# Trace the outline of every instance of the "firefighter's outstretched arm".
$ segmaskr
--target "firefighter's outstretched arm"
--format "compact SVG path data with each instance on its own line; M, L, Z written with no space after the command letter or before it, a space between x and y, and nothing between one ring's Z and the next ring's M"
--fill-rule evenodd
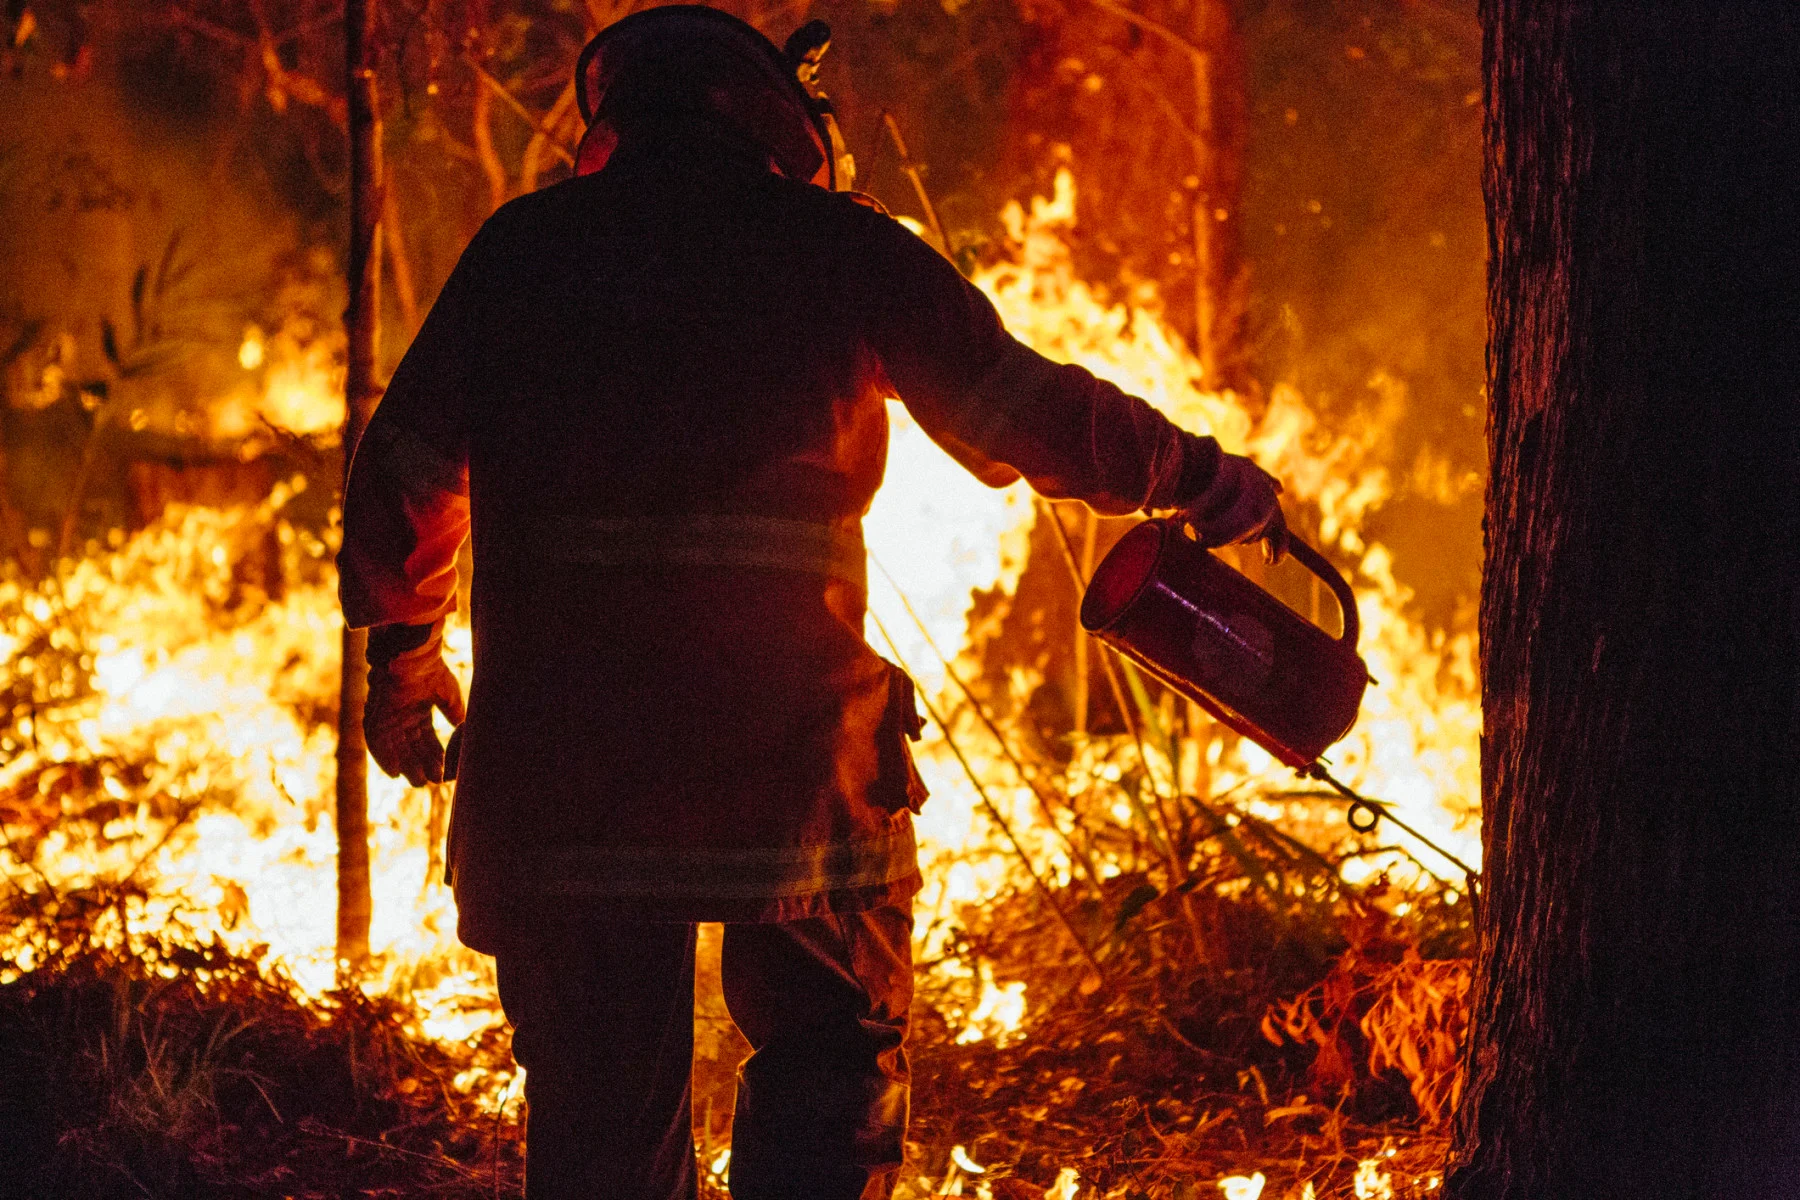
M459 725L465 716L460 686L441 658L442 621L455 607L458 553L469 531L467 408L476 344L466 335L480 327L479 237L459 264L399 367L355 452L345 493L343 542L338 556L340 597L346 621L353 628L369 627L369 694L363 726L371 752L382 770L417 785L445 778L444 752L431 722L434 708Z
M1052 362L1007 334L989 300L937 254L895 223L872 217L868 223L873 255L884 267L869 301L877 311L877 351L898 394L928 434L981 479L999 487L1022 475L1041 496L1082 500L1103 514L1178 510L1209 545L1264 539L1277 554L1286 536L1275 480L1245 457L1223 453L1214 439L1182 431L1146 402L1076 366Z

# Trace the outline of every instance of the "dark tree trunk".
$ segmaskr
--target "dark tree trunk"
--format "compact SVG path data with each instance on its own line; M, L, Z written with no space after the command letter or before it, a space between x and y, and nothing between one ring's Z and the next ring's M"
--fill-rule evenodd
M1487 566L1482 612L1486 874L1470 1084L1459 1112L1448 1194L1463 1200L1792 1195L1800 1177L1800 674L1800 7L1787 0L1718 0L1705 4L1486 0L1491 407Z
M345 16L349 75L350 199L349 307L347 313L346 426L343 439L346 475L356 445L381 394L377 376L380 294L380 220L383 186L375 49L377 0L348 0ZM372 906L368 827L367 750L362 727L366 688L365 634L345 628L343 635L335 794L338 843L337 951L339 959L357 963L367 957Z

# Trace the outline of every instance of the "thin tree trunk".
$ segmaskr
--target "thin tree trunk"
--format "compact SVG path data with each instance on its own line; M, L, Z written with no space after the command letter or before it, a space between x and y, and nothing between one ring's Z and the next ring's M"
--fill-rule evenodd
M1470 1080L1459 1110L1447 1195L1463 1200L1790 1196L1800 1161L1800 786L1800 208L1800 9L1785 0L1615 5L1596 0L1485 0L1490 244L1490 477L1482 622L1485 879Z
M1190 210L1194 263L1194 339L1207 388L1244 391L1249 383L1242 328L1246 274L1241 247L1241 203L1248 120L1244 51L1232 0L1193 0L1190 15L1192 42L1198 53L1189 54L1194 94L1194 172L1197 179Z
M415 284L403 229L399 217L396 189L383 177L379 236L385 250L387 263L392 268L395 294L406 335L409 339L418 332L421 321Z
M521 195L535 191L544 165L544 154L562 151L556 139L576 108L576 88L572 79L560 94L530 139L522 156L518 190Z
M16 561L27 579L36 579L42 571L41 557L30 543L28 526L12 498L9 463L7 455L4 424L0 422L0 547Z
M1074 731L1079 737L1087 734L1091 699L1089 634L1080 626L1077 603L1077 616L1073 641L1075 682L1073 703ZM1091 579L1095 568L1096 545L1098 534L1098 516L1090 507L1079 505L1083 534L1081 544L1080 574L1077 583Z
M110 401L103 401L94 414L93 422L83 443L83 450L60 521L56 554L57 560L66 559L74 554L82 514L95 467L98 461L111 407Z
M377 375L381 257L380 218L383 190L381 144L376 72L376 0L347 0L346 21L349 75L350 205L349 307L346 317L348 343L346 381L347 409L344 448L346 477L357 443L380 397ZM364 633L347 629L343 632L335 796L338 840L338 958L354 964L367 958L372 907L368 829L367 752L362 726L367 683Z
M478 79L472 113L472 140L478 161L489 188L489 212L496 211L508 200L508 189L506 173L495 149L492 138L492 86L486 77Z

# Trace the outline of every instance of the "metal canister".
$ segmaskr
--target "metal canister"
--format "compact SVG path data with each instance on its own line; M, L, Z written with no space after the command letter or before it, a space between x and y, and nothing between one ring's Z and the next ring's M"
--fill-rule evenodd
M1314 548L1290 537L1291 555L1329 587L1342 610L1342 633L1334 638L1201 546L1174 521L1153 519L1132 528L1109 552L1090 581L1079 612L1083 627L1291 767L1305 767L1353 727L1370 676L1356 649L1360 628L1354 595L1341 575Z

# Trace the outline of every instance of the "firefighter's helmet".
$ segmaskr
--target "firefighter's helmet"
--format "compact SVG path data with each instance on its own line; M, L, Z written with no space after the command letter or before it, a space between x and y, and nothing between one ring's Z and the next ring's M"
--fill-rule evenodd
M639 11L607 27L584 48L576 68L577 101L588 128L577 155L577 174L593 172L603 167L622 136L635 123L646 126L681 116L701 115L765 150L782 174L842 192L851 188L854 170L828 100L817 86L818 63L830 41L829 25L815 20L800 28L781 49L748 23L719 10L699 5L670 5Z

